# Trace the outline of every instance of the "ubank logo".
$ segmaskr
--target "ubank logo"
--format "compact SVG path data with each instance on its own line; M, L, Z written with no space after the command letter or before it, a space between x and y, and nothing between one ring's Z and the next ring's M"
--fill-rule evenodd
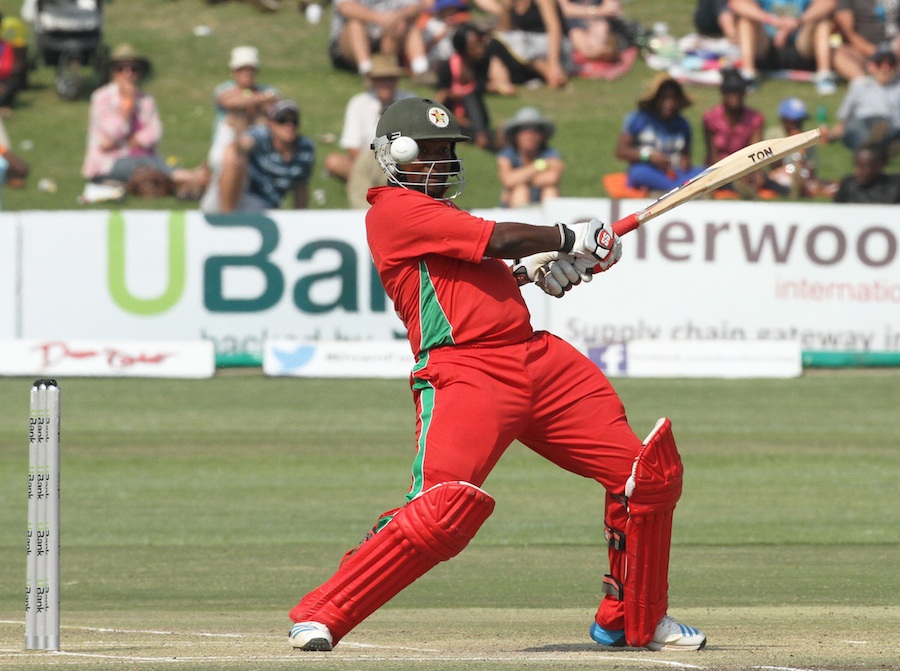
M214 245L217 230L221 228L247 227L256 230L261 240L258 247L244 254L208 255L202 262L203 307L213 313L254 313L274 308L288 293L295 308L302 313L320 315L335 311L357 313L364 309L374 313L386 313L388 301L369 254L361 254L350 244L344 240L319 238L300 245L293 257L299 264L299 276L292 287L287 286L288 269L280 267L272 257L281 240L278 223L263 215L205 215L205 221L214 229L203 239ZM109 293L115 304L124 311L140 316L161 315L174 308L183 299L189 271L197 271L188 267L186 212L170 212L167 227L167 259L138 259L126 261L127 227L122 212L110 212L107 235L107 280ZM140 298L128 289L126 263L153 263L167 269L164 289L156 296ZM230 296L226 294L224 276L228 269L252 269L262 277L262 288L256 296ZM337 296L325 302L315 297L318 284L338 285ZM310 263L320 254L337 255L337 262L327 270L321 270L321 263L313 270ZM361 308L364 301L361 282L366 282L368 303ZM298 271L291 267L290 277L297 275Z
M173 212L170 216L168 224L168 274L166 288L162 294L153 298L140 298L133 295L126 285L126 265L125 261L126 229L123 215L119 212L111 212L108 227L108 251L107 282L112 299L122 309L133 314L149 316L164 313L176 305L184 291L186 271L185 252L185 212Z

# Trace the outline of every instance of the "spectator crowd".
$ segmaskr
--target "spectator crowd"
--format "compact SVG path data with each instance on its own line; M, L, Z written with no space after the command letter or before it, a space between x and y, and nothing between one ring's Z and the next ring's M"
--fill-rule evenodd
M345 187L349 206L365 209L367 189L384 184L386 178L369 148L381 112L394 101L415 95L403 87L402 79L434 91L429 96L449 107L475 146L496 156L500 206L520 207L561 195L567 158L552 145L557 125L535 106L522 106L513 117L500 121L490 112L492 96L514 96L520 87L558 89L585 72L585 63L601 69L627 66L629 51L655 49L651 32L628 18L621 0L331 0L327 51L333 68L359 75L361 90L345 103L342 131L336 148L322 158L322 169ZM898 202L897 178L884 172L900 150L900 4L869 0L698 0L694 20L698 34L725 42L732 57L719 68L721 101L702 112L701 128L694 129L682 112L694 103L685 82L663 70L635 98L635 108L623 118L613 154L621 163L627 187L649 195L668 191L729 154L766 137L801 132L810 118L805 102L796 96L781 101L777 111L779 127L765 127L766 111L752 106L752 95L770 73L806 73L817 96L833 96L846 81L846 91L834 124L819 123L826 141L845 144L853 173L831 182L820 178L814 148L730 185L736 197L828 197L840 202ZM118 185L121 195L171 196L198 201L202 211L213 213L250 212L279 208L288 196L290 208L309 207L309 182L316 165L315 143L303 133L301 105L259 80L263 65L255 45L236 45L226 59L230 77L212 90L210 152L200 166L174 166L157 151L164 130L155 98L141 87L152 63L127 43L111 49L105 81L91 95L82 173L88 185ZM16 91L24 85L11 38L18 19L5 22L0 46L0 119L12 117ZM8 187L23 187L30 168L11 149L6 129L0 127L0 171ZM296 4L312 22L321 17L321 3L302 0ZM288 3L263 0L251 3L265 11L277 11Z

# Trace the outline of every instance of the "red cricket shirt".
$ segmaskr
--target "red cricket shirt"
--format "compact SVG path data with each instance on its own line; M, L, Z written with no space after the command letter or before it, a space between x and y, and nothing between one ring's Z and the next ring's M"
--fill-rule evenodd
M408 332L408 339L415 354L440 346L469 344L496 345L521 343L533 335L529 311L507 264L499 259L483 257L496 222L478 217L422 193L393 186L369 189L368 200L371 205L366 217L368 243L382 282Z

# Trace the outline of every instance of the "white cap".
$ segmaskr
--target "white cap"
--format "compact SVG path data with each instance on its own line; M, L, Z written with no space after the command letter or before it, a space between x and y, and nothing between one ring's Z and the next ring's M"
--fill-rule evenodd
M233 70L245 67L259 68L259 53L257 48L250 46L241 46L233 48L229 63L229 68Z

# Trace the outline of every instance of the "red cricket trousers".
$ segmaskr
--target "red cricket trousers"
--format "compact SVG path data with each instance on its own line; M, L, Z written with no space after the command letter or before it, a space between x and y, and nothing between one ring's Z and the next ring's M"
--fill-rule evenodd
M501 346L459 346L438 348L419 358L411 379L417 413L417 446L408 501L437 484L461 480L480 487L508 446L516 439L557 465L573 473L596 480L606 489L605 520L608 526L624 533L627 513L620 499L642 442L629 427L621 401L602 372L568 343L546 332L537 332L527 342ZM352 614L338 622L327 622L328 591L341 582L342 571L348 564L342 564L330 582L305 596L289 615L295 621L316 620L332 628L336 641L354 626L352 596L341 591L337 596ZM607 595L602 599L595 619L609 629L624 629L624 603ZM625 552L610 548L611 573L620 581L624 579ZM395 575L386 580L379 566L373 566L369 581L387 581L394 585L408 584L415 576L403 581ZM380 531L397 510L385 512L374 530ZM395 564L394 571L406 570Z
M444 347L430 351L413 370L412 384L417 413L417 450L409 499L440 482L463 480L480 487L508 446L516 439L548 460L573 473L598 481L606 489L605 520L610 527L624 532L627 510L612 494L620 497L642 442L627 423L624 407L609 381L596 365L564 340L546 332L537 332L530 340L516 345ZM622 602L608 597L602 600L597 616L598 624L611 629L624 629ZM623 580L624 552L610 550L610 560L615 566L612 571L619 580Z

